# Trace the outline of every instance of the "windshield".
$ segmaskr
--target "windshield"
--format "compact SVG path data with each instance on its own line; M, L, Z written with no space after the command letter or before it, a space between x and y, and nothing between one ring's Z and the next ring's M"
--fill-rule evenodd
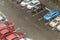
M51 14L49 13L46 15L51 16Z
M20 36L16 33L15 32L17 38L18 37Z
M58 21L56 20L52 21L56 23Z
M38 3L32 3L29 5L33 6L37 4Z

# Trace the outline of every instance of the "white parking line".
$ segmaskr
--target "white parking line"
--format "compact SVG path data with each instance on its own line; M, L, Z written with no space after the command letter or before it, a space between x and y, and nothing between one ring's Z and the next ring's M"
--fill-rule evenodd
M56 29L54 28L50 29L54 31Z
M39 21L43 19L44 18L42 17L37 20Z
M50 11L52 10L46 7L45 8L46 10Z
M21 28L17 28L16 31L19 31L20 29Z
M41 13L37 13L31 16L33 16L33 17Z
M45 11L47 9L45 9L40 12L33 15L32 14L33 17Z
M50 23L48 22L46 23L44 24L47 25Z

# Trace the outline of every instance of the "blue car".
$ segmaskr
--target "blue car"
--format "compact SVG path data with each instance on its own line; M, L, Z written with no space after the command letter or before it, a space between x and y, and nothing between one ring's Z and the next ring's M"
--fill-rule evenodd
M59 15L59 11L57 10L52 10L50 11L45 15L42 17L46 20L49 21L55 18Z

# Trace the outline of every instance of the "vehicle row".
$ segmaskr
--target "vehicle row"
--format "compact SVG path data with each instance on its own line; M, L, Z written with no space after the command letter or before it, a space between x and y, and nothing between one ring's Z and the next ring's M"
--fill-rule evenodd
M57 30L60 31L60 26L59 26L60 24L59 20L60 22L60 14L58 10L54 9L51 10L47 13L44 15L43 14L43 19L50 22L49 23L48 25L50 25L52 27L54 27L52 28ZM23 7L25 7L33 13L37 13L45 9L45 5L44 7L39 0L24 0L19 4Z
M54 9L50 10L47 10L50 12L47 12L44 16L43 14L43 19L50 22L49 23L48 25L51 27L53 28L51 29L55 29L59 31L60 31L60 14L58 10ZM20 1L19 5L26 8L27 9L32 13L38 13L43 10L47 8L43 5L42 4L39 0L21 0L23 1L20 0Z
M25 8L32 13L37 13L44 9L46 7L42 4L41 4L39 0L23 0L18 3L22 8ZM18 2L18 1L17 0L17 2Z
M60 31L60 14L58 10L54 9L50 11L43 16L44 20L49 21L49 26L52 27L52 30L56 29L56 30Z

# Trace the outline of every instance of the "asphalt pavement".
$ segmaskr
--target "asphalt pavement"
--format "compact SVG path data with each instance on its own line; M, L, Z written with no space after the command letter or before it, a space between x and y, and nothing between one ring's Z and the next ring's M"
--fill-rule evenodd
M50 9L56 9L60 11L60 6L54 3L49 0L40 0L40 2L44 4L44 6L45 4L47 8L48 7Z
M16 25L14 26L17 31L21 31L25 33L26 33L27 36L33 40L60 40L60 32L56 31L52 31L49 25L47 24L50 22L46 22L43 18L43 15L47 12L49 11L46 10L42 12L38 14L40 15L33 16L31 13L27 13L26 10L22 9L19 5L19 7L16 7L16 5L9 2L5 0L1 0L0 3L0 11L4 13L7 17L9 20L10 21L11 21Z

